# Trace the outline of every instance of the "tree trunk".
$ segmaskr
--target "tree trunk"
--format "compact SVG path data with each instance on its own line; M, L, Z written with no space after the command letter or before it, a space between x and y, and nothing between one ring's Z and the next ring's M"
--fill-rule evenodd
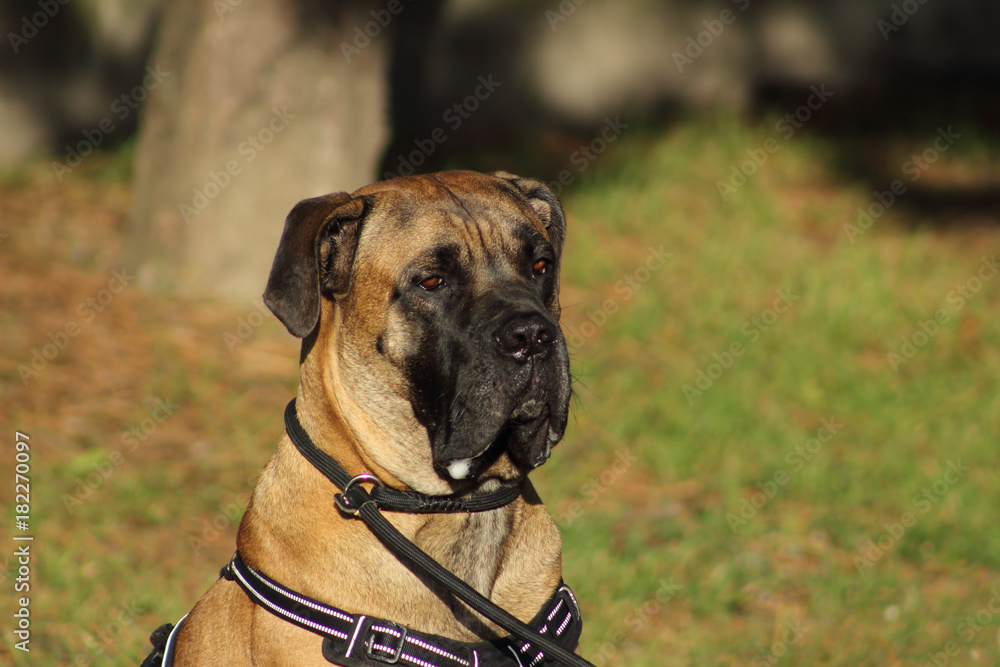
M388 58L391 47L391 20L380 23L360 3L299 0L173 0L166 4L159 41L148 71L157 80L143 113L135 169L135 189L126 263L137 269L139 283L155 289L192 296L219 296L233 300L252 300L262 292L286 214L298 200L338 190L352 190L372 180L387 138Z

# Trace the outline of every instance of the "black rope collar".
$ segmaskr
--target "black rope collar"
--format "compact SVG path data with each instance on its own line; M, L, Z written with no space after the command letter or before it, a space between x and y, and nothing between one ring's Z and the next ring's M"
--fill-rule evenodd
M491 510L507 505L520 495L523 482L504 485L493 491L464 496L457 495L433 496L411 491L400 491L384 486L378 478L366 472L352 478L337 461L321 450L314 444L299 422L296 410L296 402L293 398L287 406L284 415L286 431L300 453L343 492L335 495L336 506L344 513L353 515L357 513L362 503L371 499L380 510L411 513L434 513L479 512ZM374 486L369 492L359 493L364 490L358 484L371 482Z

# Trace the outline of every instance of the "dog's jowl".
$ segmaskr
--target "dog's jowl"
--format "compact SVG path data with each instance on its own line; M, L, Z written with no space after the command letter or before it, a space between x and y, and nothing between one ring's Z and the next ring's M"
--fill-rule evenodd
M239 529L234 560L174 631L161 630L147 664L202 665L471 665L565 664L468 608L443 582L403 556L368 523L375 509L399 535L491 602L569 652L575 650L580 631L579 610L571 592L561 583L560 536L526 476L547 460L566 427L570 388L568 354L559 323L559 268L567 224L559 202L545 184L504 173L445 172L375 183L351 194L338 193L301 201L288 214L263 298L268 307L302 343L299 390L286 418L287 431L259 478ZM281 406L275 405L275 425L280 424Z

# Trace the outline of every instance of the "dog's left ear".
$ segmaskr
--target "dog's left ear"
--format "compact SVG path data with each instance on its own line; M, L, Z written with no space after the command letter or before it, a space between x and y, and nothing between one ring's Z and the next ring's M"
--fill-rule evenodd
M340 192L300 201L288 214L263 297L264 302L293 335L303 338L310 334L319 322L322 293L337 298L347 293L350 283L350 277L362 221L368 207L365 199Z
M561 253L566 233L566 220L564 211L557 197L545 183L537 180L524 178L502 171L492 174L510 183L524 194L532 208L541 219L549 233L551 242L557 253Z

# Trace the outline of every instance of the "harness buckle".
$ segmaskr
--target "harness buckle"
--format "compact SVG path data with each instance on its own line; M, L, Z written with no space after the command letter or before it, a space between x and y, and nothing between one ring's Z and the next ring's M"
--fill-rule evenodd
M407 627L388 621L380 621L370 625L369 635L365 643L365 650L367 658L388 664L394 664L399 662L408 634ZM395 638L398 632L398 643L395 647L386 645L386 637ZM376 633L383 636L376 642Z
M371 483L380 488L384 488L384 483L374 475L369 473L361 473L350 480L344 488L342 492L334 495L334 503L338 510L347 515L352 516L359 514L360 507L352 504L348 495L354 485L364 482Z

